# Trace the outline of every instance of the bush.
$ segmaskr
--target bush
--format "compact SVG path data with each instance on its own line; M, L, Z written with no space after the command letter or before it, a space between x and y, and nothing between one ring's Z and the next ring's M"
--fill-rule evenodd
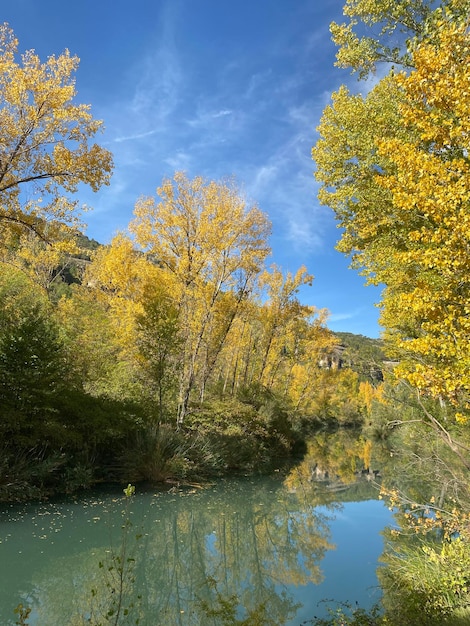
M136 432L127 444L120 457L120 471L121 477L128 479L135 483L146 481L153 483L161 482L170 477L184 478L189 473L190 462L186 454L188 443L182 433L174 430L171 426L152 424Z
M456 623L456 614L470 610L470 544L466 535L434 543L418 543L401 547L399 551L386 556L387 567L379 569L379 575L385 592L384 603L389 612L395 615L398 624L409 624L418 623L424 626L433 626Z
M248 471L266 468L281 456L289 456L293 443L291 432L275 404L261 404L258 409L253 405L232 398L223 400L211 400L198 407L188 418L186 428L194 443L191 454L197 467L207 472L231 469Z

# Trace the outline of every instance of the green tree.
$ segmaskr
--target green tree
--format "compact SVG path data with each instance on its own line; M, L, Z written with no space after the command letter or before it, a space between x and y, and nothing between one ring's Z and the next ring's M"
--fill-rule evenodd
M22 275L12 270L3 272L0 289L0 394L4 416L3 427L10 421L5 419L5 413L15 416L9 427L16 429L22 427L33 431L32 442L38 434L28 420L38 413L42 413L39 425L44 417L43 413L51 404L51 398L59 392L64 382L65 368L65 354L59 336L59 331L49 304L41 295L36 293L31 283Z

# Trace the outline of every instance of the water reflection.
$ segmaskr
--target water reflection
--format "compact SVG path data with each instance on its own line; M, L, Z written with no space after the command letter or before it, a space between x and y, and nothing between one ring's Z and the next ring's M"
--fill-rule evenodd
M341 430L334 433L319 433L310 440L307 445L307 451L302 461L291 470L285 481L286 486L291 490L297 492L302 491L312 505L321 505L328 503L351 501L358 501L377 498L381 477L384 458L373 456L373 447L371 441L361 436L357 432L348 430Z
M359 442L354 452L345 453L346 440L335 440L329 435L313 440L304 461L285 477L223 480L208 488L178 489L173 492L136 494L132 504L133 535L141 531L142 537L137 543L135 578L136 609L143 625L177 624L182 626L223 623L220 619L208 617L203 605L216 607L221 598L236 598L241 611L261 611L276 624L288 623L296 613L297 603L291 589L322 581L321 565L326 553L333 550L330 527L339 498L344 499L346 494L339 486L346 486L351 500L369 498L372 487L365 474L364 442ZM10 509L0 520L1 555L0 622L14 624L13 609L19 602L33 606L31 624L61 626L88 612L92 601L91 588L99 589L99 596L106 597L103 572L99 565L107 551L119 547L121 499L110 495L97 499L87 499L74 503Z

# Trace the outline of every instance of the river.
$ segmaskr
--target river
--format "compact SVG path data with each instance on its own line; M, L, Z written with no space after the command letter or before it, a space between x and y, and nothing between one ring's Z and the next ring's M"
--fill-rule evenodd
M223 625L221 615L210 617L210 610L226 606L240 617L253 610L281 624L296 625L326 613L325 598L371 606L379 597L376 569L383 546L381 530L392 521L392 515L379 498L374 475L359 471L349 471L349 477L328 474L309 458L288 474L278 471L272 477L241 477L217 480L209 485L175 486L171 490L138 489L127 505L121 489L103 489L79 498L36 504L3 506L0 510L0 624L15 624L14 608L20 603L32 608L29 623L34 626L62 626L84 623L83 619L116 608L116 575L124 539L123 610L129 611L129 623L139 617L143 626Z

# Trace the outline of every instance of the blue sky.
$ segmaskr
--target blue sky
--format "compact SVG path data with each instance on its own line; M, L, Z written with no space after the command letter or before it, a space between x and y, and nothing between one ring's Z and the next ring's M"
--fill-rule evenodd
M115 170L110 186L94 194L83 189L80 200L94 209L84 217L88 225L87 235L105 244L129 223L135 202L142 195L153 195L163 179L179 170L217 180L233 176L245 196L269 215L273 225L270 261L293 273L303 264L315 277L313 287L304 289L299 296L302 302L330 310L329 328L375 337L379 335L377 303L381 290L364 286L364 279L348 268L349 260L334 249L339 234L332 211L318 204L310 150L317 137L315 129L332 92L343 82L358 90L356 78L334 67L335 48L330 39L329 22L342 20L343 0L191 0L83 0L74 3L61 0L15 0L2 6L0 20L8 22L19 39L21 52L33 47L42 59L67 49L81 59L76 81L79 102L91 104L94 117L104 120L105 130L98 140L114 154Z

